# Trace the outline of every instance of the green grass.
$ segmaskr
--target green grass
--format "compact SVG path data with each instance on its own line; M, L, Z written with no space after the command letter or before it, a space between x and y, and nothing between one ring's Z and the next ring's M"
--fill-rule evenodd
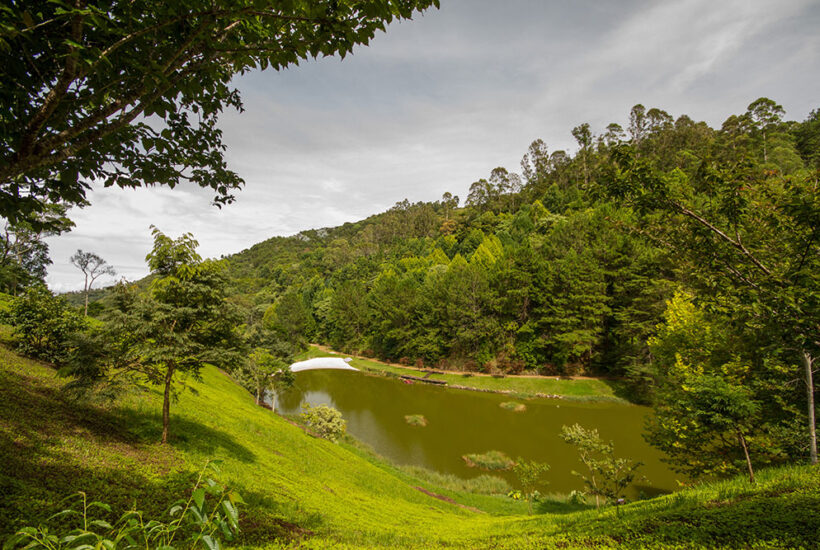
M449 480L413 470L404 471L351 442L332 443L312 437L272 412L254 405L253 397L217 369L204 369L201 381L187 380L194 392L184 391L172 406L171 441L160 446L160 396L156 389L132 394L113 405L87 405L64 399L53 369L0 349L0 539L24 525L37 524L59 509L63 498L81 489L113 506L115 515L134 505L151 515L160 517L173 501L188 490L196 473L209 458L223 458L221 480L238 490L248 504L241 510L242 545L259 548L529 548L584 547L611 548L814 547L820 526L820 473L817 467L793 467L760 471L755 487L739 479L694 487L669 496L598 511L547 497L535 508L539 514L528 518L525 504L505 497L466 492Z
M627 402L616 394L622 389L616 381L589 378L581 379L566 379L555 377L533 377L515 376L497 377L475 374L468 375L446 372L442 374L430 374L429 379L446 381L448 385L469 389L508 393L517 398L524 399L542 396L556 396L572 399ZM419 377L426 375L418 370L385 363L375 360L354 357L350 364L365 372L396 376L407 375ZM349 357L345 354L323 351L315 346L310 346L308 350L299 356L299 360L327 356Z
M467 454L462 457L468 467L477 468L484 470L509 470L515 465L514 461L501 451L492 450L484 453L479 453Z

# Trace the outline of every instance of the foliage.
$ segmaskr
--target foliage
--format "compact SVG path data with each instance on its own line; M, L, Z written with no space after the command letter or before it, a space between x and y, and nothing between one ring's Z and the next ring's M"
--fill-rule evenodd
M13 299L4 317L5 321L14 327L14 335L18 350L27 355L54 362L60 362L66 359L69 353L68 344L72 335L85 327L82 316L60 297L55 296L43 285L30 288L22 295Z
M337 409L325 404L314 406L307 404L303 406L304 411L301 415L302 420L314 433L323 438L336 442L339 438L346 430L346 421L342 418L342 414Z
M58 204L53 204L47 206L30 221L19 220L15 222L3 219L3 230L0 236L0 290L16 295L19 290L37 284L45 284L46 269L52 262L49 256L49 248L45 239L69 230L75 225L66 216L66 206ZM49 229L43 229L40 225L48 225Z
M599 497L603 497L607 502L614 503L623 497L623 492L635 479L637 475L636 470L643 464L626 458L616 458L614 452L614 443L602 441L597 429L586 429L577 423L572 426L563 426L561 436L564 441L574 446L578 451L580 460L588 470L587 474L572 472L582 478L590 493L596 496L596 505L599 505Z
M248 356L246 360L236 374L239 381L255 395L256 403L260 404L266 392L273 392L291 387L295 381L295 375L289 370L290 359L276 356L263 348L256 348Z
M64 373L73 377L76 387L93 387L127 375L136 383L144 381L164 388L162 412L162 442L167 443L170 419L170 401L178 388L180 376L198 377L200 370L207 364L228 368L239 362L238 350L243 346L238 333L239 318L237 310L227 301L225 291L224 262L203 259L195 252L198 244L189 233L174 240L153 227L154 246L147 258L153 277L147 293L138 294L136 289L123 284L117 286L115 298L117 310L100 334L100 345L81 348L92 352L78 356Z
M690 294L679 292L668 303L664 323L658 326L657 335L649 341L657 371L657 393L653 417L648 423L647 439L665 452L674 468L691 476L711 475L732 475L746 469L752 478L752 455L760 463L776 463L784 460L790 446L795 445L792 422L796 411L790 407L794 391L789 384L788 369L778 363L756 361L750 343L738 338L719 314L710 313L696 303Z
M404 417L407 424L412 426L425 427L429 424L427 418L420 414L415 414L413 415L407 415Z
M92 519L92 510L99 509L110 514L112 510L109 505L98 501L89 502L85 492L78 493L81 510L67 508L49 518L77 518L79 526L65 533L49 529L45 526L22 528L4 543L3 550L11 550L21 547L28 549L75 550L92 548L123 549L147 548L152 547L173 550L175 544L185 548L199 547L214 550L222 548L221 539L231 542L239 531L239 516L237 505L243 502L238 494L227 489L210 478L202 479L208 467L219 472L216 462L208 462L201 472L188 498L179 500L170 508L168 515L173 518L167 522L146 518L142 512L135 510L125 511L114 525L103 519Z
M0 60L5 80L16 83L0 92L0 112L4 113L0 142L0 215L13 222L33 218L47 203L83 204L91 181L125 188L146 185L177 185L186 181L214 191L217 205L232 201L232 192L243 184L240 177L226 167L222 134L217 125L218 115L227 108L243 109L239 93L230 83L235 76L256 68L280 70L312 57L350 54L356 45L365 45L393 19L409 19L416 12L439 3L434 0L369 0L354 3L331 0L300 1L259 5L248 0L217 6L207 2L175 3L132 2L124 5L107 2L55 3L17 2L0 10Z
M551 469L548 464L531 461L527 461L520 457L516 461L513 467L513 471L527 498L529 515L532 515L532 502L535 497L538 488L546 486L547 482L542 477Z
M495 450L491 450L484 453L477 453L467 454L462 457L468 467L486 470L507 470L512 469L515 463L507 455L500 451Z

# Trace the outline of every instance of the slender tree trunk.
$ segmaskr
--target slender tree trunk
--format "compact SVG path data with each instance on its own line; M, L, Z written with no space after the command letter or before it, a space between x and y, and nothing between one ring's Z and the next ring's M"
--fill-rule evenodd
M175 369L175 365L171 362L168 366L165 378L165 384L163 406L163 430L161 443L163 444L167 443L168 435L168 429L170 417L170 408L171 386Z
M754 473L747 445L744 437L741 431L738 429L737 433L739 441L743 449L748 470L750 483L755 483Z
M256 393L256 404L257 406L260 405L261 395L261 389L258 385Z
M812 372L814 360L810 353L804 350L802 354L805 370L805 379L807 394L807 408L810 446L810 460L813 465L818 464L816 425L814 395L813 374Z
M87 316L88 303L89 297L89 290L87 280L87 275L86 277L86 282L84 294L85 294L85 299L84 316Z

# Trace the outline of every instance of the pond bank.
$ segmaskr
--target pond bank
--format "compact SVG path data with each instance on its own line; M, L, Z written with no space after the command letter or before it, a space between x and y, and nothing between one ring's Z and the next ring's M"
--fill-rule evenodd
M531 375L515 375L497 376L482 374L421 369L382 362L377 360L349 354L342 354L323 346L311 345L308 350L299 356L299 360L323 356L352 357L351 365L367 374L392 377L404 377L413 383L426 381L456 389L504 394L524 399L540 398L547 399L567 399L587 401L603 401L625 403L630 402L616 394L621 383L615 380L586 377L576 377L568 378Z

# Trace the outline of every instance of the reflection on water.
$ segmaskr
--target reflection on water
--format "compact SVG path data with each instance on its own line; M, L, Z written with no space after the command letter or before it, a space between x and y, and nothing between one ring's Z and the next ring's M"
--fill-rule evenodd
M466 467L461 455L498 449L513 458L519 457L550 463L549 490L562 493L584 488L582 481L570 472L583 470L574 449L559 439L562 425L578 423L587 428L597 428L604 439L614 440L617 455L642 461L645 465L638 471L647 478L637 484L646 495L674 489L676 476L660 460L661 455L642 439L643 424L650 409L638 406L603 403L581 403L565 400L526 400L527 411L517 413L500 408L499 404L512 398L504 395L455 390L421 383L406 384L397 380L365 375L356 371L316 371L297 373L295 387L277 398L277 410L284 414L299 414L302 403L331 405L342 412L351 435L373 447L376 452L399 464L412 464L466 478L477 476L484 472ZM409 426L403 417L411 414L423 414L429 422L427 427ZM499 473L515 485L511 472ZM637 496L640 490L633 487L631 497Z

